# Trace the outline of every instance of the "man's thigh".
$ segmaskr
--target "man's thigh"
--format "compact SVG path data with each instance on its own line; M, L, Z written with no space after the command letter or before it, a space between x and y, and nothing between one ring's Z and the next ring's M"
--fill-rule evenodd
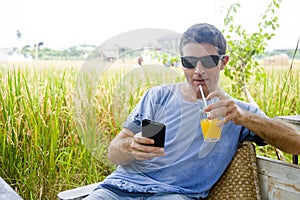
M90 195L83 199L86 200L121 200L119 199L126 200L171 200L169 199L176 200L190 200L193 198L190 198L184 195L180 194L154 194L153 196L145 197L124 197L119 196L115 193L109 190L104 188L99 188L101 189L94 190Z

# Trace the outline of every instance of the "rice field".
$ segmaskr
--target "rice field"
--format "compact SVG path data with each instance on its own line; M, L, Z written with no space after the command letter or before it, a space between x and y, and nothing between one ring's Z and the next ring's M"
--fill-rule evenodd
M49 61L0 63L0 176L7 182L25 199L55 199L58 192L68 189L100 181L115 168L108 161L106 157L108 143L120 129L122 122L135 105L146 89L154 85L170 82L183 81L184 77L180 69L162 67L158 65L143 71L135 65L134 61L129 60L124 62L118 61L108 68L93 72L86 75L82 69L84 65L84 61ZM299 81L300 73L300 61L296 61L292 70L288 70L290 66L265 66L267 72L258 80L254 80L248 88L253 97L264 112L271 117L283 115L294 115L300 113L300 85ZM276 158L273 147L268 146L263 148L257 147L258 154L270 157ZM230 93L230 81L223 77L224 81L222 83L225 90ZM285 155L288 162L290 162L290 155ZM90 84L79 84L83 80Z

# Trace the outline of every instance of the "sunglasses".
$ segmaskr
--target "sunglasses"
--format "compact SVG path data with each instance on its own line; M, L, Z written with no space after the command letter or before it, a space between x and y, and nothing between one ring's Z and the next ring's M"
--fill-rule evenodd
M198 62L199 61L200 61L203 67L206 68L212 68L217 66L219 62L219 60L223 59L226 56L224 55L211 55L207 56L200 57L188 56L182 56L181 59L182 65L186 68L187 68L191 69L196 67Z

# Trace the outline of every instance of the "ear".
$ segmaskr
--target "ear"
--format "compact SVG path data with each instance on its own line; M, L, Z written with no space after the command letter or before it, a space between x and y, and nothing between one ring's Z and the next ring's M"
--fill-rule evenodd
M227 55L225 55L221 61L220 71L221 70L223 70L227 64L229 60L229 56Z

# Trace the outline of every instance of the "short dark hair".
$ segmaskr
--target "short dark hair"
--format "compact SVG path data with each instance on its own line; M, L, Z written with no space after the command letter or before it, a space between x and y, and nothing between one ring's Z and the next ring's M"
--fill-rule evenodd
M189 28L186 32L184 32L181 38L180 45L180 54L183 55L182 49L185 44L189 43L207 43L217 47L219 55L225 55L226 51L226 45L227 47L226 41L222 33L214 26L210 24L204 23L197 23L199 24L195 24Z

